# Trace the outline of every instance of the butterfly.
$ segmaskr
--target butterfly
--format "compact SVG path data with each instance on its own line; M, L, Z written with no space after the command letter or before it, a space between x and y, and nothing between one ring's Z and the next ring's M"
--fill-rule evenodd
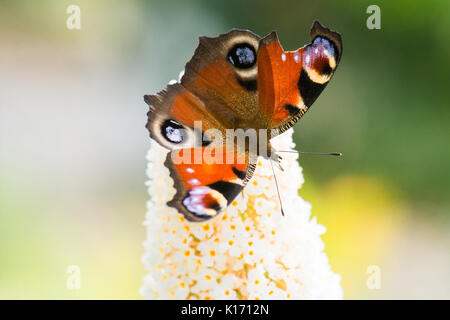
M201 222L214 217L224 210L243 189L254 173L258 156L278 161L280 158L270 144L270 139L292 127L308 110L329 82L341 59L343 47L340 34L325 27L315 20L310 31L311 42L296 51L284 51L275 31L262 38L250 31L235 29L215 37L200 37L198 46L192 58L187 63L183 74L178 82L169 84L165 89L154 95L145 95L144 100L149 106L147 127L151 138L170 150L164 164L168 168L177 194L166 204L178 210L187 220ZM230 133L240 129L271 133L257 136L257 147L253 148L250 142L236 143L236 136L230 138ZM204 161L206 152L215 159L232 161Z

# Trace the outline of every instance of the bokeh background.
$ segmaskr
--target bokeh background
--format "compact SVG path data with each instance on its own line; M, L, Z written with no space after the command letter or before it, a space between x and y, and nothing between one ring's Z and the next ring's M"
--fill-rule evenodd
M298 149L306 151L342 151L342 158L311 156L300 157L306 181L299 193L313 204L313 213L328 229L323 238L333 271L341 274L346 299L450 298L450 103L450 1L264 1L260 0L194 1L75 1L0 1L0 298L12 299L21 298L140 298L138 291L145 271L141 261L145 232L143 224L147 196L145 185L145 155L150 143L145 127L147 107L142 98L143 94L156 92L177 76L193 53L199 35L213 36L233 28L247 28L263 36L276 29L285 49L293 50L309 42L309 29L314 19L340 32L344 41L343 59L333 80L308 113L296 126L295 137ZM81 7L81 30L68 30L66 7L75 3ZM381 9L381 31L366 28L367 6L377 4ZM68 265L78 265L81 269L81 290L67 290ZM371 291L366 285L369 265L380 266L382 288Z

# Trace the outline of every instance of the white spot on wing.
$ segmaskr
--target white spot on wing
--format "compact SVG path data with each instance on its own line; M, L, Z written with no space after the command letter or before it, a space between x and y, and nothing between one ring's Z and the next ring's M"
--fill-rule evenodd
M178 80L180 82L182 77L184 76L185 70L183 70L179 73Z
M286 61L286 57L285 53L282 53L281 56L282 61Z
M183 200L183 204L187 209L189 211L195 214L196 215L209 215L208 212L209 210L204 206L203 201L203 197L210 192L210 188L206 187L197 187L195 188L189 192L190 195Z
M200 181L197 179L195 178L191 178L193 179L188 180L188 183L192 185L200 185Z
M307 55L305 59L306 63L309 64L310 62L310 55Z
M217 191L205 186L201 186L199 187L195 187L190 191L188 196L181 201L188 211L198 216L213 216L226 207L227 202L225 198L222 194ZM214 200L216 200L220 207L220 210L218 210L206 207L204 201L204 197L209 194Z

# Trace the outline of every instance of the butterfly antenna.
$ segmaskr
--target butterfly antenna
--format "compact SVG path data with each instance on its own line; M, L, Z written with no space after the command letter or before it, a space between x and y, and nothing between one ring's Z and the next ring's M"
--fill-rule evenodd
M321 152L305 152L290 150L279 150L276 152L287 153L293 153L302 154L319 155L327 155L338 156L342 156L342 153L340 152L325 153Z
M272 160L270 162L273 174L276 187L278 197L280 205L280 208L282 216L284 216L284 212L283 208L280 194L277 179L275 173L275 172Z

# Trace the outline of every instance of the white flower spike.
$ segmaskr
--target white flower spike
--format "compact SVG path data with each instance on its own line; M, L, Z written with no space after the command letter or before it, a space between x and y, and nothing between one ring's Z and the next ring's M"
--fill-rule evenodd
M315 218L311 218L311 205L300 197L297 192L304 181L301 168L296 160L296 153L285 154L283 162L284 172L276 172L285 215L281 215L279 202L270 163L260 157L254 176L243 191L223 213L205 223L193 223L186 220L174 209L165 204L174 195L173 182L164 163L167 151L153 140L147 156L148 161L147 174L150 179L147 183L150 199L147 204L146 226L148 239L144 242L145 252L142 259L148 271L139 293L149 299L341 299L344 293L340 285L340 276L331 270L320 235L325 232L325 227L317 223ZM274 149L293 150L292 129L273 139Z

